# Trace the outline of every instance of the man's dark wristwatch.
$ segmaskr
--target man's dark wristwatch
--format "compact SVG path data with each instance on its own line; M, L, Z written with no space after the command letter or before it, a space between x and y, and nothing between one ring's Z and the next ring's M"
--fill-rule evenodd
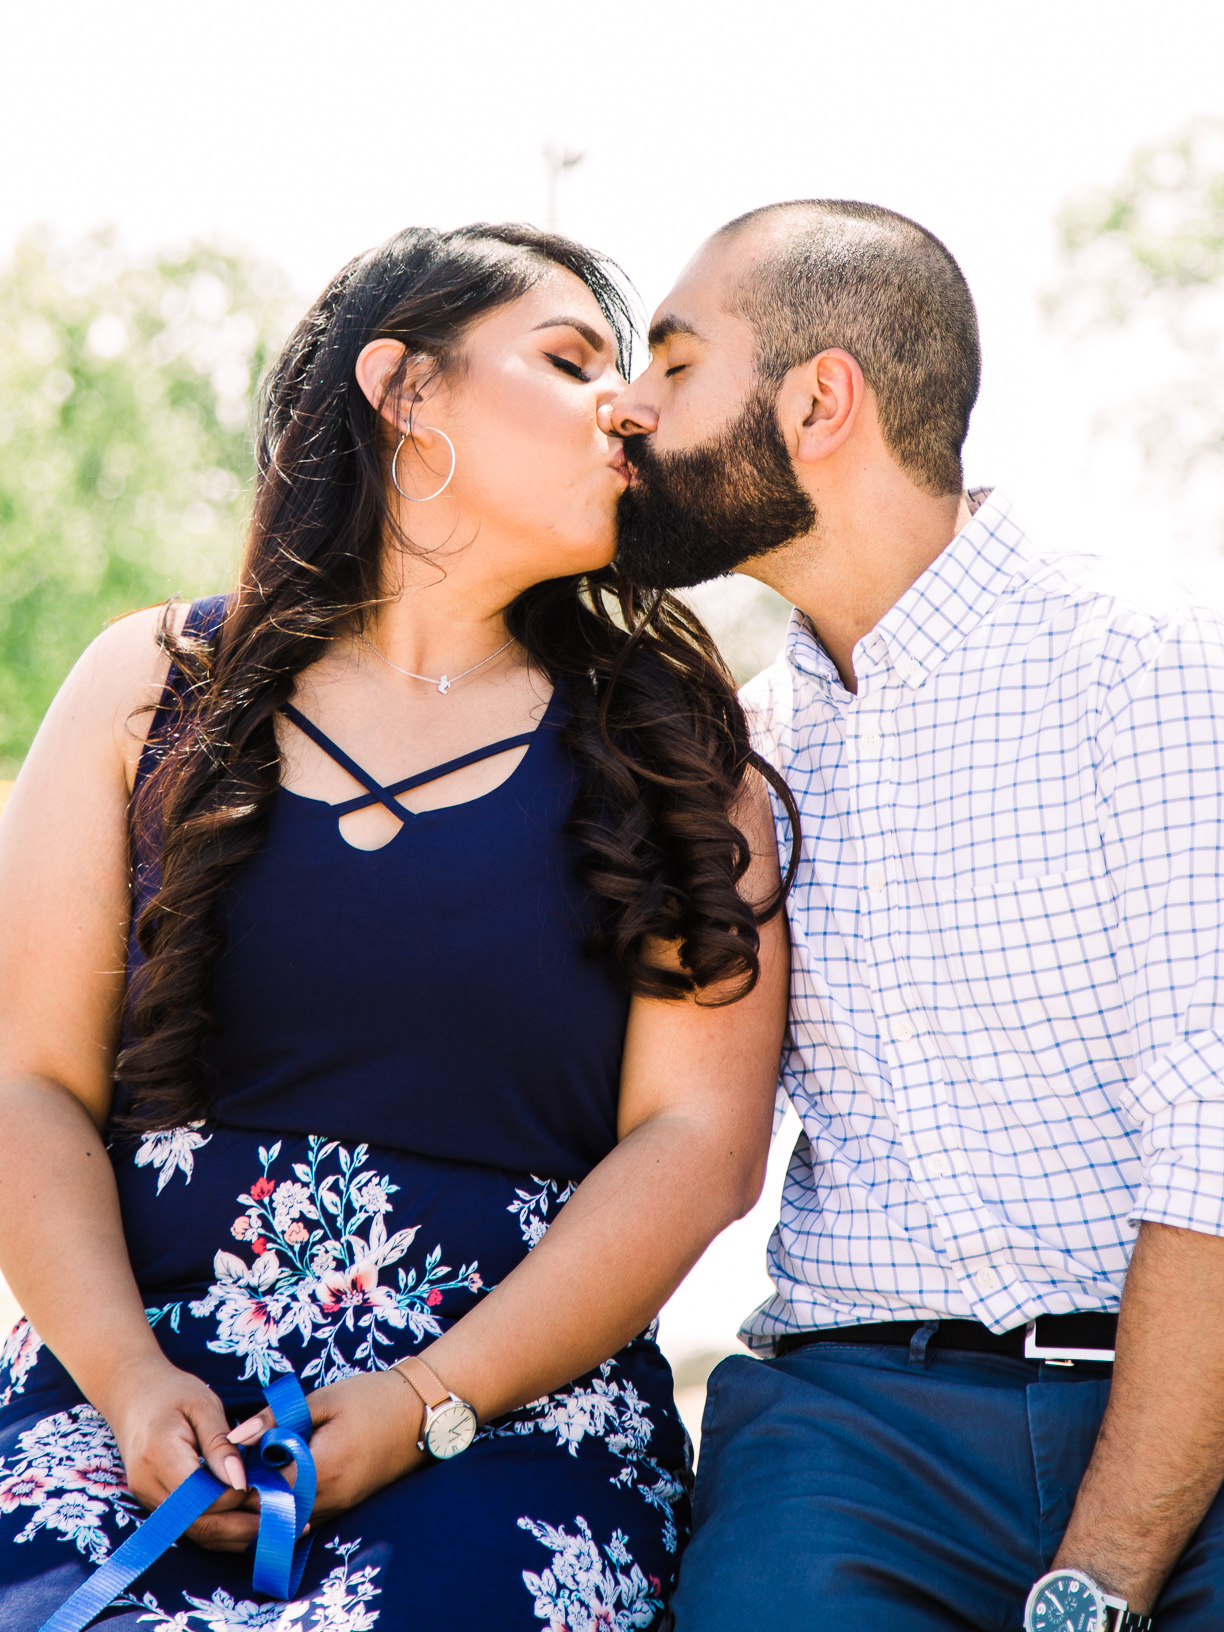
M1032 1587L1026 1605L1024 1621L1025 1632L1153 1632L1153 1618L1130 1610L1125 1601L1108 1594L1084 1572L1074 1569L1058 1569L1043 1576Z

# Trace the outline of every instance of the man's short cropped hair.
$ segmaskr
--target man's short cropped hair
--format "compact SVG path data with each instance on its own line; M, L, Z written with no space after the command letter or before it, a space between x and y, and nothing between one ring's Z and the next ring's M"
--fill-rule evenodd
M786 218L787 234L751 266L730 303L756 330L758 374L775 387L793 367L832 347L854 356L876 398L882 435L892 455L915 483L936 496L963 490L961 451L980 384L980 349L974 301L958 264L941 241L917 223L883 207L853 201L801 200L759 208L728 223L715 237L730 237L780 216Z

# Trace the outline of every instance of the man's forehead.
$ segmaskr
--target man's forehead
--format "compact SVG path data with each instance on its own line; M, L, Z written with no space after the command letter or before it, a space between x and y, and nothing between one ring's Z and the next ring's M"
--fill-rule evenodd
M699 338L710 338L714 332L741 321L732 309L732 295L747 274L753 258L752 245L744 242L756 234L746 232L729 239L712 238L702 245L682 270L671 290L660 304L652 319L649 339L654 347L679 334L687 333Z

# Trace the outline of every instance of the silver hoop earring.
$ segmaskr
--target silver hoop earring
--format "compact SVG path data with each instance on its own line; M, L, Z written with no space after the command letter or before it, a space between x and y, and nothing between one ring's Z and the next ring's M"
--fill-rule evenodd
M409 502L427 502L440 496L451 482L456 468L456 451L450 438L437 427L421 426L422 429L431 430L445 441L451 456L451 466L446 478L436 492L423 498L417 498L404 492L398 481L397 472L398 455L408 437L408 431L402 435L392 458L391 469L393 484L402 497Z

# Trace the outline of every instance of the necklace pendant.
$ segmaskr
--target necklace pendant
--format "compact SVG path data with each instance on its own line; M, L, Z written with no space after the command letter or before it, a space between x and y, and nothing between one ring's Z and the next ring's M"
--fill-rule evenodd
M451 683L447 675L443 674L439 679L437 686L438 693L444 694L448 693L450 689Z

